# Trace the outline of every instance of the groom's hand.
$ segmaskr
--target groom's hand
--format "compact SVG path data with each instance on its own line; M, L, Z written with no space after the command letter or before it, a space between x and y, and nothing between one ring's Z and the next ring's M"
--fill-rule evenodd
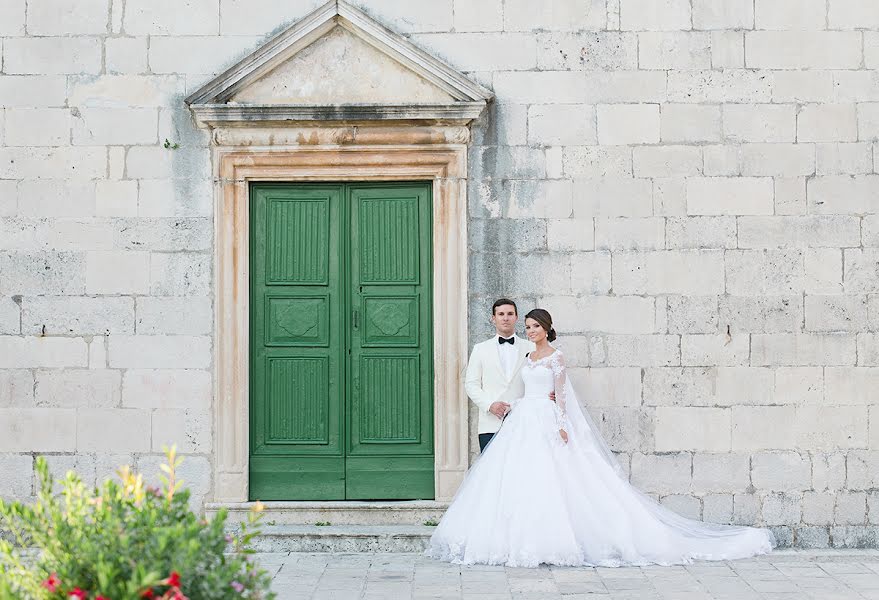
M503 419L506 414L510 409L510 405L506 402L496 401L489 406L489 411L499 419Z
M549 395L549 399L554 402L556 401L556 395L554 391L551 391Z

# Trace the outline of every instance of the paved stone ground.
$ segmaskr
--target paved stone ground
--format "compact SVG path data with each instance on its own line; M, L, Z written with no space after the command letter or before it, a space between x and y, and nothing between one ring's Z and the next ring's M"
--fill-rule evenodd
M260 562L274 574L274 587L280 600L401 600L414 599L499 600L579 600L589 598L604 600L879 600L879 550L849 551L804 551L782 550L767 556L733 562L701 563L677 567L619 568L559 568L519 569L481 566L463 567L443 563L414 554L325 554L281 553L256 555Z

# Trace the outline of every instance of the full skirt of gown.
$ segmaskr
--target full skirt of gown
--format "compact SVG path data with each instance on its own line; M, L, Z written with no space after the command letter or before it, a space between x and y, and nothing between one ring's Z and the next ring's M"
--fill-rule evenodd
M526 386L526 396L516 401L493 440L474 464L430 540L427 555L455 563L537 567L540 563L573 566L667 565L688 563L695 559L722 560L742 558L769 552L775 543L769 530L704 523L679 516L631 486L616 464L604 456L590 422L568 424L569 443L565 444L559 434L559 409L547 396L553 388L552 367L529 362L522 371ZM568 404L576 402L568 383Z

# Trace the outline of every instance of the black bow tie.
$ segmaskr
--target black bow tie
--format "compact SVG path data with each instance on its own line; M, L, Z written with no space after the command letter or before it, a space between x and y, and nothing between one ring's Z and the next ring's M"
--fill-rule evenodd
M500 337L499 335L498 339L498 343L500 344L509 343L510 345L514 345L515 341L515 337L508 338Z

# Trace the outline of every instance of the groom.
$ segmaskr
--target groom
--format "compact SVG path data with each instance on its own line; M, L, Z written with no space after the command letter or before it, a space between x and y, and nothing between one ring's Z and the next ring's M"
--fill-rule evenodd
M496 335L485 341L475 345L468 363L465 381L465 388L468 395L479 408L478 431L480 451L484 451L486 446L500 427L502 420L510 408L509 400L521 397L524 387L518 374L524 362L526 354L534 350L534 343L515 335L515 326L518 319L517 307L513 300L502 298L495 301L492 307L492 321L496 330Z

